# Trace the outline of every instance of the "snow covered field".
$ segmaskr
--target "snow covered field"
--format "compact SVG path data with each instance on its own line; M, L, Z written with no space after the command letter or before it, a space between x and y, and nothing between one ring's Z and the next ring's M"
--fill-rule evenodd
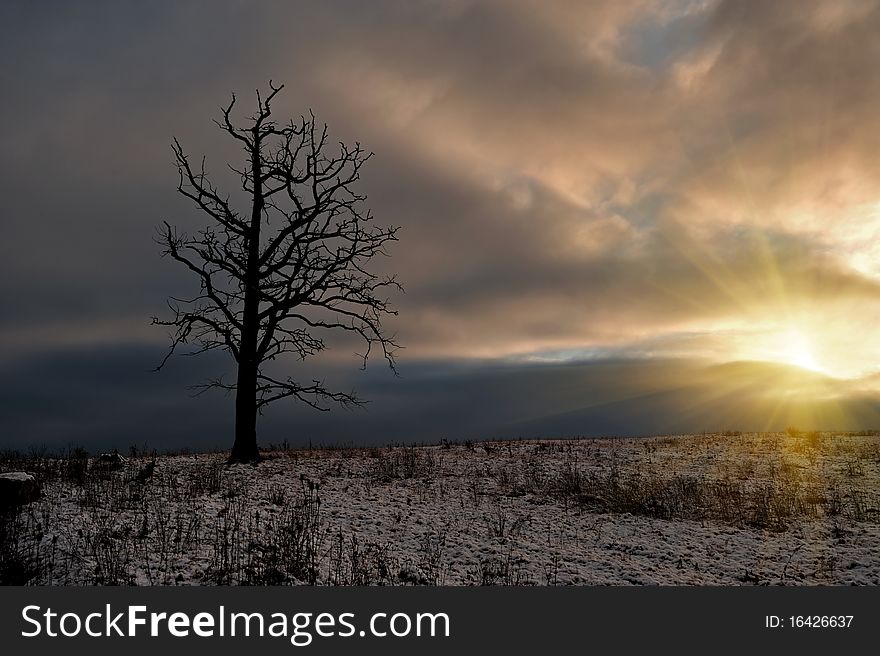
M790 434L699 435L637 439L455 443L434 446L271 451L259 465L224 465L224 454L136 456L115 467L77 453L65 458L7 455L0 459L0 471L27 470L43 482L43 497L4 522L1 568L5 581L44 584L395 584L465 585L664 584L880 584L880 438L876 435Z

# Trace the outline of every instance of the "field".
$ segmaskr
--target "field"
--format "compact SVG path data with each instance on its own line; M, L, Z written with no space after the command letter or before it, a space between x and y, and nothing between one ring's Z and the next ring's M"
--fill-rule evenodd
M42 498L4 516L0 530L0 575L3 583L78 585L308 584L329 585L721 585L880 584L880 435L801 433L793 429L781 434L716 434L647 438L490 442L372 448L273 449L259 465L225 465L225 454L132 455L123 462L106 464L78 449L64 456L7 453L0 457L0 471L29 471L43 484Z

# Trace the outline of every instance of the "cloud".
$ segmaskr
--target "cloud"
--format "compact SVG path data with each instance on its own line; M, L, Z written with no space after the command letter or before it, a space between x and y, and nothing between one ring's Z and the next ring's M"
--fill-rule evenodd
M832 303L836 297L857 298L876 317L874 238L880 224L876 172L876 77L870 64L877 8L860 2L830 11L825 3L687 3L662 7L645 3L592 3L583 17L567 5L461 4L445 14L410 12L373 26L368 36L345 43L321 69L324 83L407 157L420 159L431 181L420 193L421 208L412 207L411 240L432 246L429 254L416 249L422 268L414 267L403 323L427 352L472 348L472 352L492 353L608 340L608 324L620 338L702 321L704 327L761 312L786 312L789 307ZM650 49L632 42L646 34L654 36Z
M330 363L320 367L320 376L342 389L356 388L370 402L364 409L322 413L291 403L279 403L259 421L260 443L377 445L464 439L640 435L729 430L783 430L791 424L806 429L855 430L880 423L880 401L875 392L791 367L745 362L722 365L682 358L646 358L635 356L563 362L528 363L479 360L408 361L402 365L400 378L389 377L376 368L363 371ZM6 401L0 411L3 428L0 449L47 448L54 452L81 445L93 450L135 447L165 450L225 448L232 440L232 404L221 395L189 396L185 384L228 371L228 363L218 357L177 362L161 374L149 371L155 360L154 350L136 344L109 347L57 349L40 357L27 357L0 367L0 393ZM306 377L315 371L307 367L296 372Z
M877 369L880 343L872 334L880 314L880 159L878 2L680 0L572 2L350 2L266 3L256 13L237 2L59 5L51 14L20 3L0 7L2 76L7 92L0 119L9 129L0 134L0 209L4 217L0 362L32 357L50 375L41 354L137 342L160 353L165 335L146 326L169 294L187 293L194 281L158 256L151 231L163 218L190 228L202 219L177 195L168 142L176 134L193 155L207 154L208 168L222 184L235 187L223 164L242 155L209 123L234 90L245 113L252 90L271 77L288 85L276 106L280 115L296 115L312 107L336 138L361 141L377 154L364 174L364 189L379 220L402 226L401 241L376 268L398 272L408 291L395 299L401 315L389 324L407 347L402 361L482 359L546 361L582 355L626 357L728 360L752 356L773 335L803 329L840 375L859 377ZM334 340L333 365L347 361L351 345Z

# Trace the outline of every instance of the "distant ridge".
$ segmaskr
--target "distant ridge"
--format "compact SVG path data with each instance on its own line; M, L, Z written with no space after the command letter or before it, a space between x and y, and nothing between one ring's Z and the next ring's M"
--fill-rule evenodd
M668 380L665 387L560 413L543 416L505 426L504 434L554 436L577 435L640 435L664 433L689 433L699 430L779 431L789 426L820 430L856 430L862 427L880 425L880 401L875 397L853 389L853 383L791 365L758 361L738 361L711 365L685 372L678 370L672 373L687 375L686 380Z

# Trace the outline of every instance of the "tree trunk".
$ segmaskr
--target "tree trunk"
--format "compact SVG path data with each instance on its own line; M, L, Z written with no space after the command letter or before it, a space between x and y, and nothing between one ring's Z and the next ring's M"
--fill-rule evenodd
M256 367L254 361L246 362L242 360L239 365L236 394L235 417L235 438L230 457L231 461L248 462L257 460L259 456L256 435L257 408L256 403Z
M230 457L231 461L256 461L259 457L256 435L257 407L257 378L259 366L257 348L259 331L260 231L264 201L262 193L259 122L253 131L253 145L251 155L251 171L253 183L253 205L247 241L247 256L244 299L239 350L236 395L235 439Z

